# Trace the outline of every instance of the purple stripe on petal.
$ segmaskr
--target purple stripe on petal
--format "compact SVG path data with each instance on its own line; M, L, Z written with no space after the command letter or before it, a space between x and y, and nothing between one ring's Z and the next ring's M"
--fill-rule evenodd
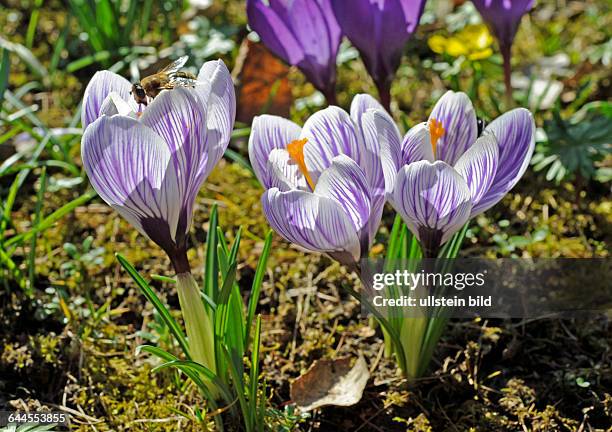
M492 184L498 169L498 165L499 153L497 140L493 134L486 134L478 139L475 144L466 151L455 165L455 169L460 173L466 182L470 190L472 203L472 211L471 218L476 215L474 210L483 197L488 191Z
M84 166L92 185L102 199L114 208L142 233L146 235L167 251L171 250L180 234L177 230L180 216L182 196L178 186L177 174L172 163L172 156L164 140L153 131L132 118L116 116L112 117L104 116L89 126L83 135L81 152ZM150 224L145 221L157 220L157 224Z
M406 165L415 162L423 160L434 162L435 158L433 153L433 149L428 124L426 123L420 123L410 129L405 136L402 143L401 158L402 156L402 165Z
M124 78L110 71L101 71L96 72L86 87L83 99L81 115L82 127L85 128L96 120L100 115L100 109L107 96L112 92L116 92L122 99L126 100L130 99L131 83Z
M288 144L299 138L301 128L296 124L281 117L269 115L263 115L254 117L248 144L249 159L257 177L264 187L268 188L272 187L270 174L267 170L267 163L271 152L275 149L285 149Z
M185 88L175 88L177 89L162 91L152 102L141 117L141 122L157 133L166 143L170 151L175 171L180 174L179 190L184 199L184 211L191 216L193 203L202 184L208 174L205 170L208 156L207 152L209 143L206 129L205 108L199 103L199 99L191 89Z
M470 191L465 181L454 169L444 162L438 161L432 163L428 161L419 161L403 167L398 174L392 198L392 203L403 219L409 229L423 242L422 233L442 231L441 244L445 242L466 223L470 215L471 205Z
M331 106L312 115L306 122L302 130L301 138L306 138L307 142L304 148L305 162L314 181L318 178L325 169L331 164L331 160L336 156L343 154L348 156L363 167L361 160L361 151L363 147L362 138L356 132L356 127L349 115L343 110L335 106Z
M316 186L314 193L323 196L336 200L346 213L351 219L357 232L362 230L370 217L371 203L370 189L362 169L351 159L343 154L334 158L329 168L322 173Z
M532 114L524 108L519 108L506 113L493 121L485 130L485 134L492 134L496 137L499 147L499 162L497 172L490 188L473 211L476 213L481 213L496 204L507 193L512 189L523 175L528 166L535 147L535 124Z
M443 135L437 143L437 148L435 158L446 162L450 165L454 165L461 155L476 141L478 133L476 116L471 101L465 93L459 92L448 91L438 101L429 117L430 121L434 119L441 122L445 131Z
M281 192L276 188L266 190L262 197L263 210L272 228L287 240L310 251L319 252L347 252L357 261L360 257L360 246L358 236L352 221L339 204L333 199L302 191L295 191Z

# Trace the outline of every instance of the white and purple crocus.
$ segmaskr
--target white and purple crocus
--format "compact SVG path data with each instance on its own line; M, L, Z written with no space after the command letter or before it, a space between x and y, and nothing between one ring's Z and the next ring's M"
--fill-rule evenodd
M342 35L341 31L331 8L330 0L247 0L247 14L250 27L256 31L265 45L276 55L289 64L297 66L317 89L322 92L330 104L335 104L336 98L335 88L336 78L336 59Z
M164 90L146 106L137 104L130 94L131 84L119 75L106 71L96 73L86 88L82 110L82 122L84 129L81 153L84 167L92 185L101 198L132 224L139 231L161 247L168 255L176 272L176 285L189 343L190 358L215 372L214 312L204 306L198 285L191 273L187 255L187 235L191 224L194 202L202 184L223 155L228 145L235 118L235 95L230 73L222 61L212 61L204 64L199 72L196 86ZM211 394L218 394L213 384L209 383Z
M353 100L350 114L333 105L312 115L302 127L281 117L266 115L255 117L249 142L249 156L256 175L266 190L262 197L263 210L271 226L287 240L310 251L325 253L350 267L367 255L381 220L386 191L374 114L386 120L395 134L399 134L390 117L378 102L368 95L358 95Z
M519 108L506 113L489 124L479 136L476 116L471 102L465 93L449 91L437 102L427 122L416 125L402 139L388 123L387 118L375 114L382 154L383 168L389 189L388 198L413 234L419 239L426 257L436 257L441 246L471 218L492 207L515 185L525 172L533 152L535 141L535 126L533 117L527 109Z
M212 61L204 64L198 75L198 84L193 88L179 88L163 91L146 107L136 103L130 93L131 85L125 78L108 71L97 72L87 86L84 96L82 112L82 123L85 130L82 141L82 157L84 166L91 183L102 199L115 209L137 229L156 243L169 255L178 274L189 271L186 255L186 236L190 227L194 202L202 184L224 153L228 145L235 118L235 95L230 73L222 61Z

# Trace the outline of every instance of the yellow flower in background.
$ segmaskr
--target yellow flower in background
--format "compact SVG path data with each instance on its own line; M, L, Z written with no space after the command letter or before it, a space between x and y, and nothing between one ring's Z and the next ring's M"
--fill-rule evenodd
M493 53L491 46L494 41L486 25L482 24L476 25L468 25L456 34L449 36L435 35L429 38L428 43L429 47L435 52L439 54L446 54L455 57L465 56L470 60L481 60L490 57Z

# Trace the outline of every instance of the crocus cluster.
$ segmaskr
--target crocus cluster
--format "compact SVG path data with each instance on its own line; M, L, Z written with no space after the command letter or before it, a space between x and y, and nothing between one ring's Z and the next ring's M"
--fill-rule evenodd
M254 170L266 190L262 197L263 208L270 225L286 239L308 250L326 253L344 264L353 265L367 255L381 219L382 208L387 198L420 242L426 256L435 257L441 246L471 218L496 204L519 180L527 168L535 144L535 127L531 112L521 108L508 112L488 125L480 136L473 106L467 95L448 91L436 104L428 120L411 128L402 140L398 129L386 111L370 96L358 94L353 101L350 115L337 107L330 107L311 116L302 128L286 119L266 115L255 118L249 145L249 153Z
M177 286L193 359L214 371L213 329L210 317L202 303L197 285L191 274L187 254L187 235L191 224L194 202L201 186L227 148L235 118L235 94L229 71L221 60L204 63L200 70L195 87L182 87L162 91L148 106L138 105L130 94L131 84L124 78L109 71L97 72L86 88L82 111L83 136L81 153L84 167L92 185L103 200L111 206L139 231L160 246L168 255L177 273Z
M250 25L258 34L271 51L288 63L297 66L306 76L326 97L330 104L335 104L336 58L343 33L359 51L367 69L378 89L382 104L388 111L390 103L390 86L401 59L404 46L417 27L425 5L425 0L247 0L247 13Z

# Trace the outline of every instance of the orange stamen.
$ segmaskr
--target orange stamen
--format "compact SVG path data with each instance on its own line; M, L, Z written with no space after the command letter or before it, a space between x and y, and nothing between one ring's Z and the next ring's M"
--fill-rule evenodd
M287 150L291 158L297 163L300 170L304 176L312 190L315 190L315 185L309 173L305 163L304 152L304 147L307 142L307 139L301 139L293 141L287 145Z
M436 157L436 152L437 144L440 138L444 135L445 131L444 126L443 128L442 122L432 118L429 122L429 129L432 148L434 157Z

